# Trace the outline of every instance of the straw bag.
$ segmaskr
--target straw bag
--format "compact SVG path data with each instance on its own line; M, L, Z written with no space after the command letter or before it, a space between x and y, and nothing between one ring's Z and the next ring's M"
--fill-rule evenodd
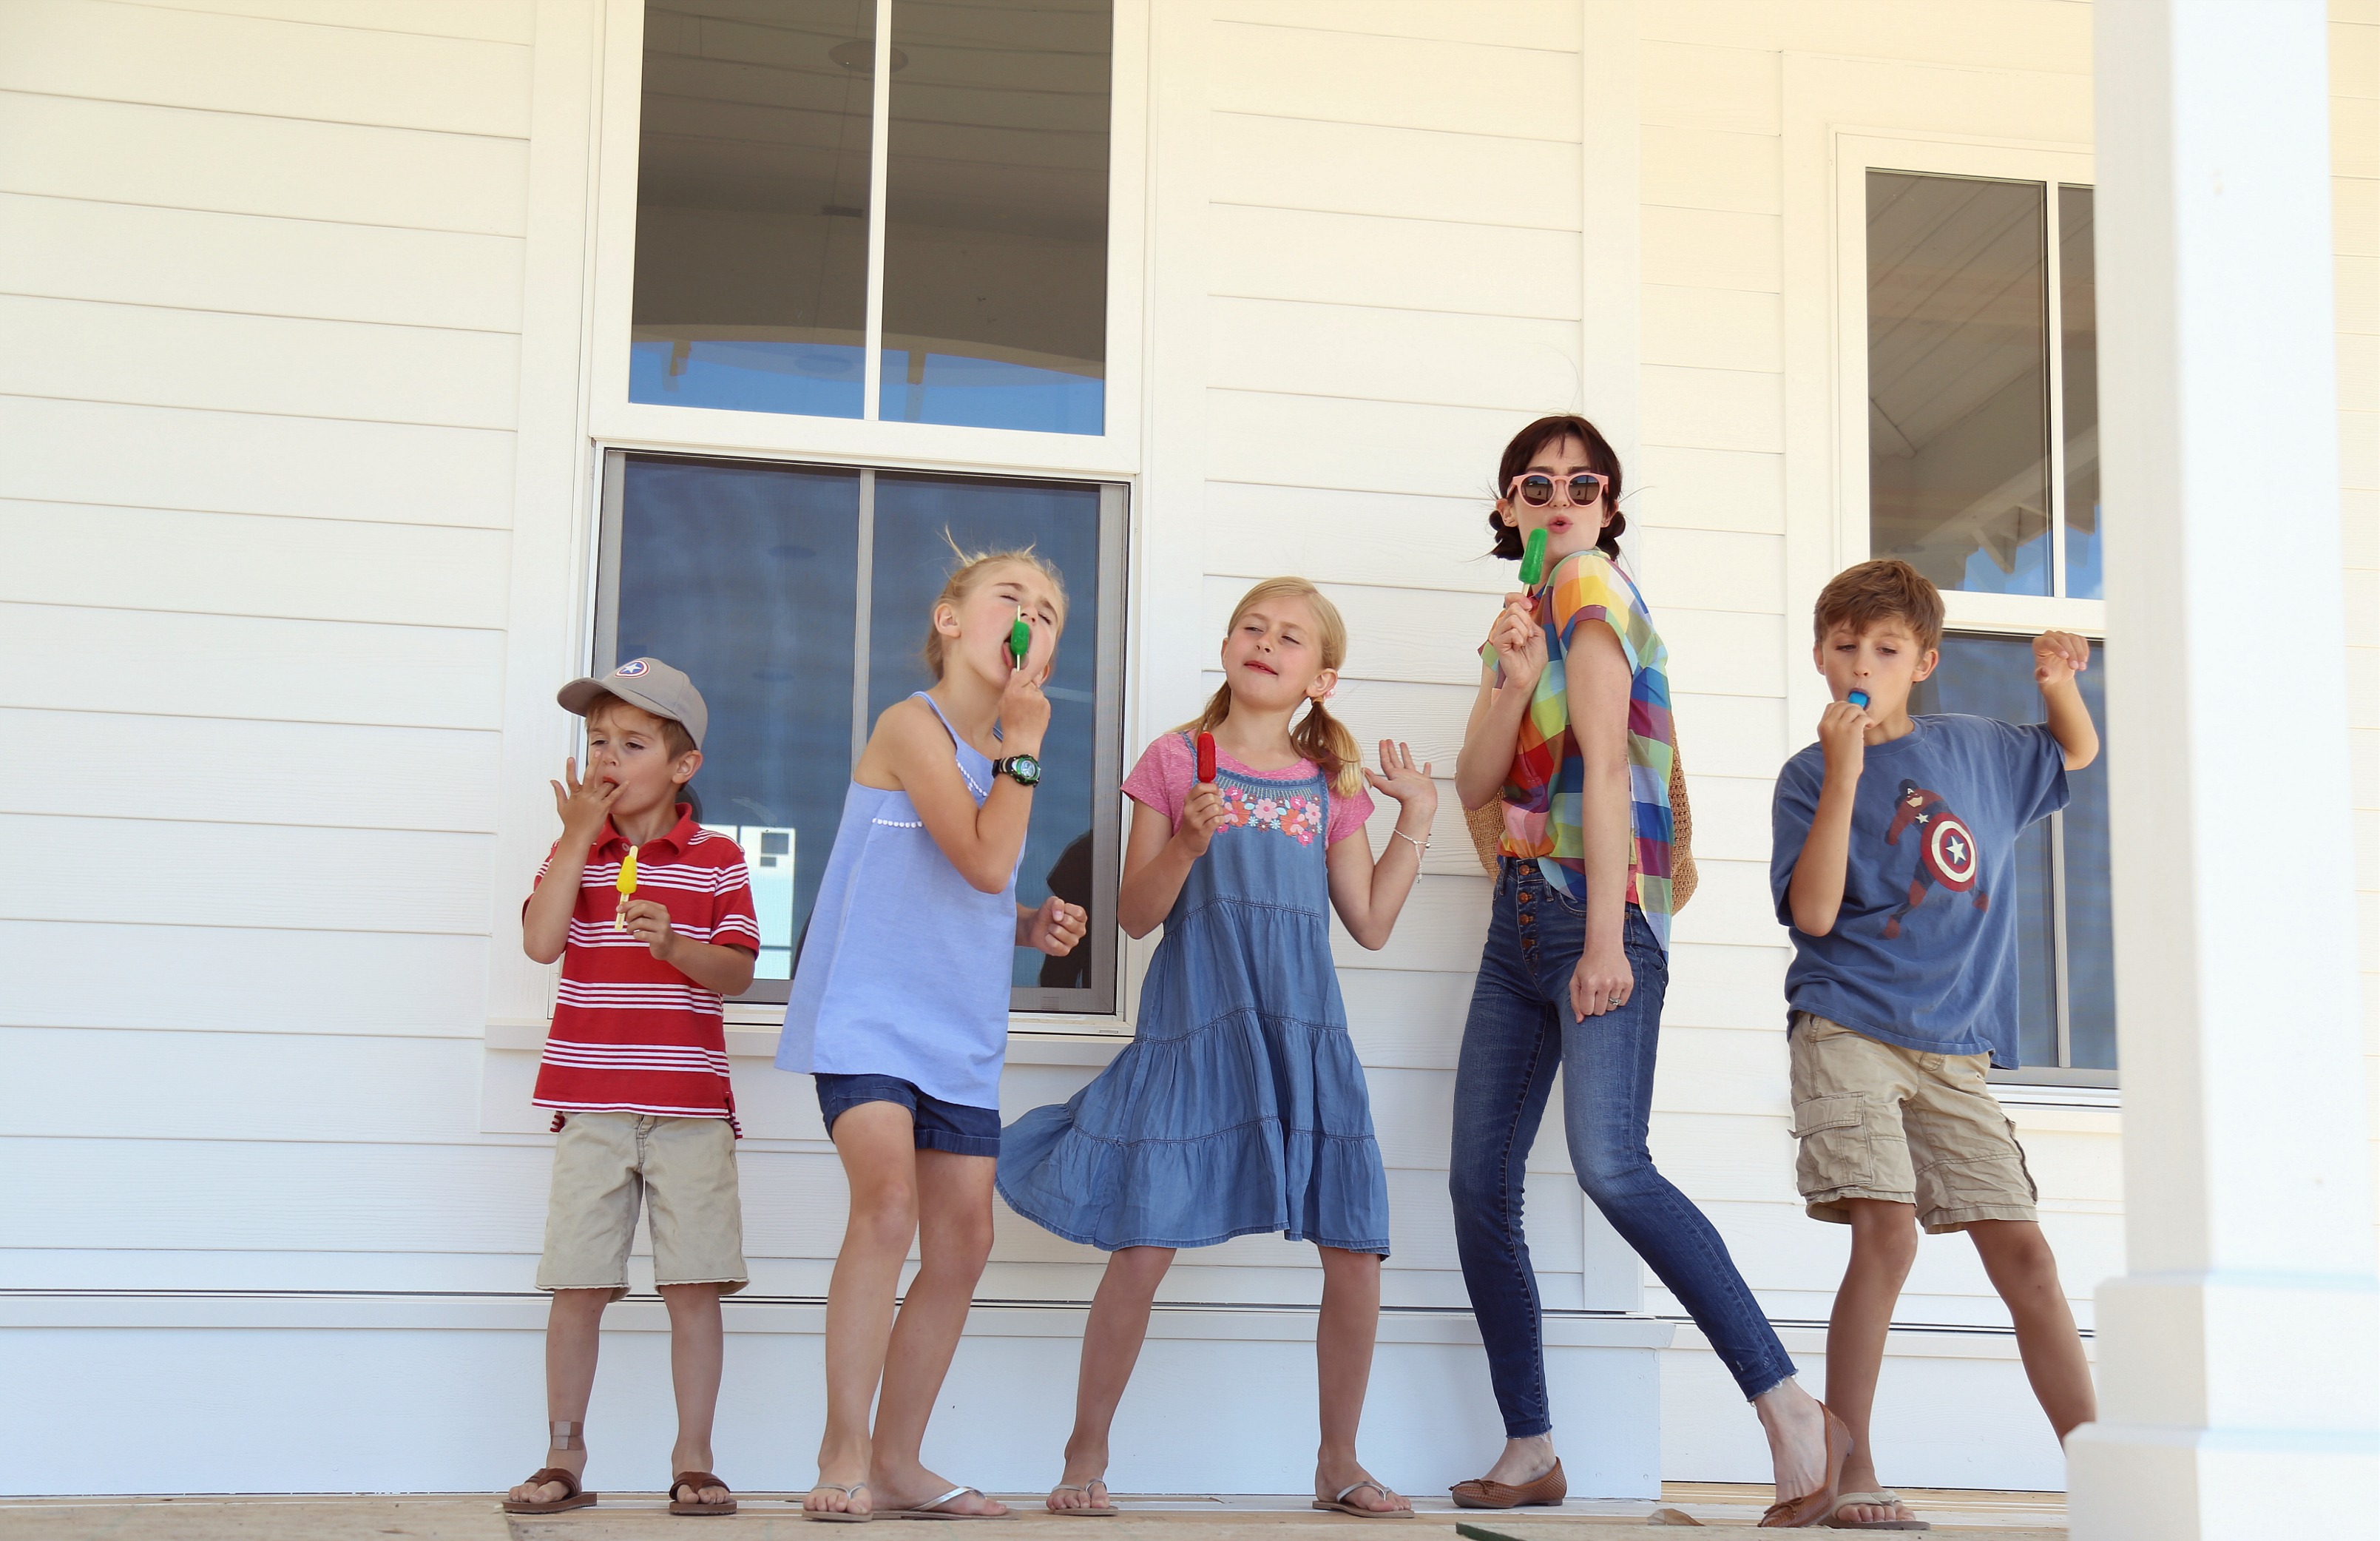
M1682 909L1697 888L1698 874L1692 852L1692 814L1682 766L1682 756L1673 740L1673 764L1668 789L1673 820L1672 863L1672 911ZM1466 827L1484 870L1492 876L1496 871L1504 830L1501 800L1464 812Z

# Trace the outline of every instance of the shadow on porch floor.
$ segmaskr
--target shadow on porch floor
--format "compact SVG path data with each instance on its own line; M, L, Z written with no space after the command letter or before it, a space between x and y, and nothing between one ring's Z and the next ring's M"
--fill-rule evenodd
M18 1498L0 1500L0 1541L375 1541L391 1536L418 1541L700 1541L718 1526L689 1527L668 1514L658 1493L618 1493L594 1508L547 1518L505 1518L490 1496L216 1496ZM1572 1500L1560 1508L1499 1512L1454 1510L1442 1497L1419 1497L1412 1522L1366 1522L1314 1511L1300 1497L1258 1495L1118 1495L1124 1515L1109 1521L1058 1520L1038 1511L1039 1495L1002 1495L1020 1513L998 1534L1011 1541L1325 1541L1356 1524L1399 1524L1399 1535L1457 1541L1457 1522L1513 1541L1586 1541L1620 1531L1644 1531L1656 1504L1642 1500ZM1940 1531L1964 1531L1990 1541L2066 1541L2063 1494L1903 1489L1903 1496ZM1766 1488L1737 1485L1667 1484L1663 1501L1720 1534L1746 1534L1770 1496ZM832 1541L846 1533L822 1530L799 1518L799 1494L742 1494L732 1534L750 1541Z

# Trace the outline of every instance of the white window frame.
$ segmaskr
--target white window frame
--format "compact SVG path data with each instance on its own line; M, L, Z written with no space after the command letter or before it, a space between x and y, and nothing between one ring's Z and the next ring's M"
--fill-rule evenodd
M636 403L628 399L639 152L645 0L606 0L597 125L589 373L589 437L613 447L806 459L880 467L1112 480L1138 472L1142 444L1144 273L1147 233L1149 0L1114 0L1111 70L1104 433L1093 435ZM889 64L892 0L876 0L877 89L872 98L869 309L872 339L880 328L880 286ZM869 347L865 410L875 410L878 352Z
M2094 156L2082 147L1846 129L1835 133L1836 218L1835 375L1838 486L1836 546L1857 560L1872 556L1868 377L1867 177L1870 170L2037 183L2045 185L2048 439L2049 540L2054 590L2064 589L2067 558L2060 249L2058 186L2095 186ZM2107 607L2103 600L1944 591L1947 633L2024 637L2055 627L2107 642ZM2052 814L2053 883L2059 900L2054 926L2060 1058L2069 1054L2064 814ZM2070 1090L2085 1098L2112 1096L2120 1071L2042 1065L1993 1073L1993 1081Z
M1864 557L1871 553L1867 353L1866 177L1870 170L2046 183L2053 193L2058 184L2095 186L2092 155L2085 150L1918 136L1843 132L1837 135L1837 419L1840 486L1838 549ZM2105 601L2044 596L1945 592L1949 630L2013 634L2058 628L2103 641L2106 635ZM2053 588L2062 587L2066 563L2061 307L2057 200L2050 196L2046 257L2050 443L2047 471Z

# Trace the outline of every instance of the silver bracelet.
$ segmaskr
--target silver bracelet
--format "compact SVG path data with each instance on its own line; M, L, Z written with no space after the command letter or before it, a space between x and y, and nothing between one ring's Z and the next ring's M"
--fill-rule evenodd
M1426 854L1429 845L1429 838L1427 835L1419 839L1405 834L1401 830L1392 827L1392 835L1399 838L1404 839L1415 846L1417 855Z

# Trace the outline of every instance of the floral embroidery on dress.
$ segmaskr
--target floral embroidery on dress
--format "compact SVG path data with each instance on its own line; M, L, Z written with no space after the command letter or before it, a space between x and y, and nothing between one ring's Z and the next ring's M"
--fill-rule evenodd
M1245 826L1267 830L1293 838L1302 844L1311 844L1323 826L1324 814L1321 801L1309 795L1273 795L1251 793L1239 787L1227 785L1220 789L1225 806L1223 822L1226 826Z

